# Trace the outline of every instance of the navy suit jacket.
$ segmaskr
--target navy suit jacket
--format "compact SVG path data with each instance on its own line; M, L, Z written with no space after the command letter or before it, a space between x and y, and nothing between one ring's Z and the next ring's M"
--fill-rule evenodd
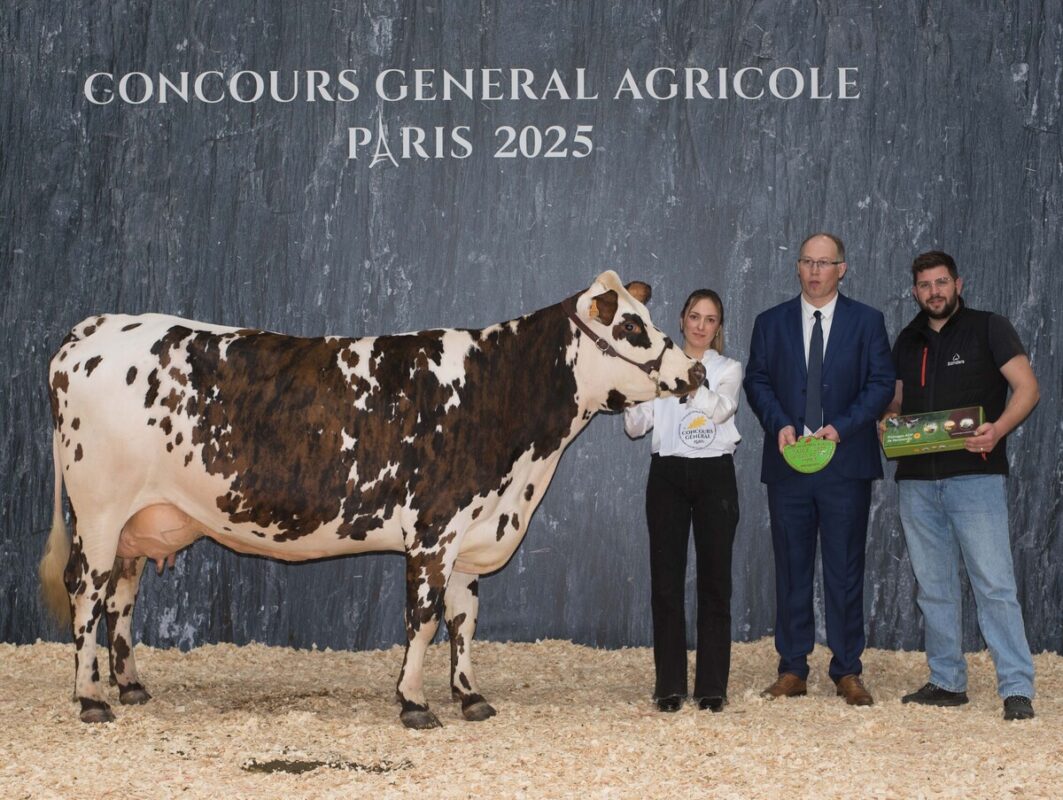
M895 372L882 312L839 294L824 355L821 398L825 424L833 424L841 440L827 469L847 478L875 479L883 476L876 422L894 396ZM758 314L754 326L744 386L748 402L765 430L761 480L768 484L799 474L786 464L778 450L778 431L791 424L799 437L804 428L807 369L804 351L800 296Z

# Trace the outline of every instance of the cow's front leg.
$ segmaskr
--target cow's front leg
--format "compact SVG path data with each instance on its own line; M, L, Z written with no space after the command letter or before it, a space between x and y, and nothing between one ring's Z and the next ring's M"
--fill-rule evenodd
M444 593L456 553L448 553L448 545L452 543L455 535L434 538L419 532L412 547L408 545L406 555L406 578L407 598L405 618L408 643L397 687L397 697L401 705L400 719L406 727L418 729L441 727L438 718L429 710L423 687L423 667L426 651L435 634L442 614Z
M118 558L114 563L106 597L106 607L111 683L119 687L119 701L125 705L146 703L151 697L139 680L133 653L133 641L131 631L131 621L141 575L146 559Z
M471 721L482 721L493 716L498 712L481 696L474 676L471 659L471 645L475 632L478 610L478 580L476 575L455 571L448 582L445 597L445 615L451 650L451 686L453 699L461 701L463 717Z

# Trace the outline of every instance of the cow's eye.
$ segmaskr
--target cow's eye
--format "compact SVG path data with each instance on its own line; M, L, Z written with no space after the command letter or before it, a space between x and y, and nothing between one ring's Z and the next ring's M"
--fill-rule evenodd
M629 333L633 333L638 329L637 325L631 322L624 323L624 330Z

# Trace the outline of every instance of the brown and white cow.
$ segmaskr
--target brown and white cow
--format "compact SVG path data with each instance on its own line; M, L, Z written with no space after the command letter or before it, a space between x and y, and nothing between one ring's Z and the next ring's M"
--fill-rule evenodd
M440 725L426 703L422 685L423 657L444 612L452 650L451 687L466 719L482 720L496 713L478 692L469 654L478 611L477 577L503 567L518 546L564 449L598 411L618 409L661 394L689 392L703 381L703 371L652 324L644 304L651 292L645 283L622 284L614 272L603 272L588 289L557 305L481 330L436 330L371 338L302 338L195 322L162 315L92 317L74 327L50 363L56 482L53 526L40 568L45 598L61 618L71 613L75 646L75 690L85 723L114 719L100 686L96 654L96 626L106 612L112 672L124 705L149 700L135 667L130 629L138 583L146 558L161 564L203 535L237 552L295 561L371 551L405 552L407 648L397 687L403 724L417 729ZM75 523L72 544L62 517L62 485L65 481Z

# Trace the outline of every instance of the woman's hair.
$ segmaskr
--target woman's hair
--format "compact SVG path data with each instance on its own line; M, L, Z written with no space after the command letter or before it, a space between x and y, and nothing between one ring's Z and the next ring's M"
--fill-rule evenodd
M681 327L685 319L686 315L694 303L702 299L708 299L713 303L718 311L720 324L716 334L710 343L710 347L722 355L724 351L724 308L722 300L716 292L710 289L697 289L690 294L684 303L681 315Z

